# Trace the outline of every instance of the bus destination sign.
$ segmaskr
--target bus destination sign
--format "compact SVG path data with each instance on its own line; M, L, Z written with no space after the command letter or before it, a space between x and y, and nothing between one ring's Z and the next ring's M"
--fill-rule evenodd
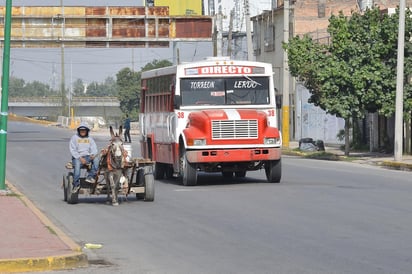
M219 65L217 66L207 66L188 68L185 69L185 75L217 75L221 74L238 75L262 74L265 72L264 67L241 66L227 65Z

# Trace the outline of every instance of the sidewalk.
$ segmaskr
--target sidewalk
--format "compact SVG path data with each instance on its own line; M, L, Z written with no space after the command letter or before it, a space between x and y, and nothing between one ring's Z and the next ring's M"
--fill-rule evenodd
M389 154L374 152L350 152L349 157L344 157L344 151L341 150L339 145L331 145L325 144L325 153L334 154L338 160L350 161L355 163L372 165L381 166L386 168L399 170L412 171L412 155L403 155L401 161L395 161L395 158L393 154ZM293 141L289 143L289 150L284 150L284 154L289 154L294 155L295 149L299 147L298 142Z
M57 227L27 198L13 186L7 182L7 190L0 190L0 217L1 223L0 250L0 273L44 271L68 269L88 266L87 256L81 251L81 247L74 242Z

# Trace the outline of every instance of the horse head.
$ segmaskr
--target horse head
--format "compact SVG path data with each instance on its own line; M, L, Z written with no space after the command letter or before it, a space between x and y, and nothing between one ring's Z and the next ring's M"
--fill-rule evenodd
M124 154L123 141L121 137L122 131L122 126L119 127L119 133L115 134L113 129L111 125L110 127L111 140L110 142L109 149L109 153L111 160L111 164L114 169L123 168Z

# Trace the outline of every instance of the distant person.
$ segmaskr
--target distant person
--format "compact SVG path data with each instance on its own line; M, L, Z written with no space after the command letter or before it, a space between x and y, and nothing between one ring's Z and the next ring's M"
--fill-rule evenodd
M130 119L126 113L126 119L124 121L124 125L123 127L125 131L124 130L124 135L125 143L131 143L130 130Z
M89 136L89 128L86 124L82 123L77 129L77 133L71 137L69 145L70 152L72 156L72 162L74 170L74 177L72 193L77 192L80 188L80 174L81 166L84 165L91 164L91 167L88 171L88 175L85 182L91 183L95 183L95 178L98 168L99 164L99 160L96 153L98 153L96 144L93 138Z

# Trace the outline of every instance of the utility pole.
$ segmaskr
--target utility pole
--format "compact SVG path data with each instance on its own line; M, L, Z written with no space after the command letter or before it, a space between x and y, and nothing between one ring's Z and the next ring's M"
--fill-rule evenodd
M227 56L231 57L232 53L232 42L233 36L232 38L233 29L233 25L234 9L232 9L230 13L229 29L228 36Z
M247 0L244 1L245 9L245 17L246 29L247 47L247 52L248 60L251 61L253 60L253 47L252 40L250 20L249 1Z
M282 111L282 142L284 147L288 148L289 146L290 135L289 128L289 81L290 77L289 76L288 57L287 52L283 50L283 88ZM284 0L284 19L283 23L284 31L284 37L283 42L288 44L289 36L289 0Z
M218 27L217 26L216 52L216 56L221 57L222 55L222 48L223 34L222 36L223 28L223 18L222 9L221 0L218 0L218 12L216 16L217 25Z
M12 0L7 0L6 3L5 21L4 30L4 41L3 56L2 79L1 101L0 118L0 190L5 190L6 188L5 184L6 166L7 133L8 113L8 101L9 79L10 57L10 49L11 27Z
M61 98L62 116L65 116L65 111L66 101L65 96L66 98L65 89L65 66L64 47L64 26L65 22L64 15L64 9L63 0L60 0L62 18L61 19L61 94ZM69 108L67 116L70 117L70 110Z
M399 11L399 21L398 40L397 63L396 93L395 116L395 129L394 152L394 161L402 161L403 145L403 91L404 69L404 50L405 28L405 0L400 0Z

